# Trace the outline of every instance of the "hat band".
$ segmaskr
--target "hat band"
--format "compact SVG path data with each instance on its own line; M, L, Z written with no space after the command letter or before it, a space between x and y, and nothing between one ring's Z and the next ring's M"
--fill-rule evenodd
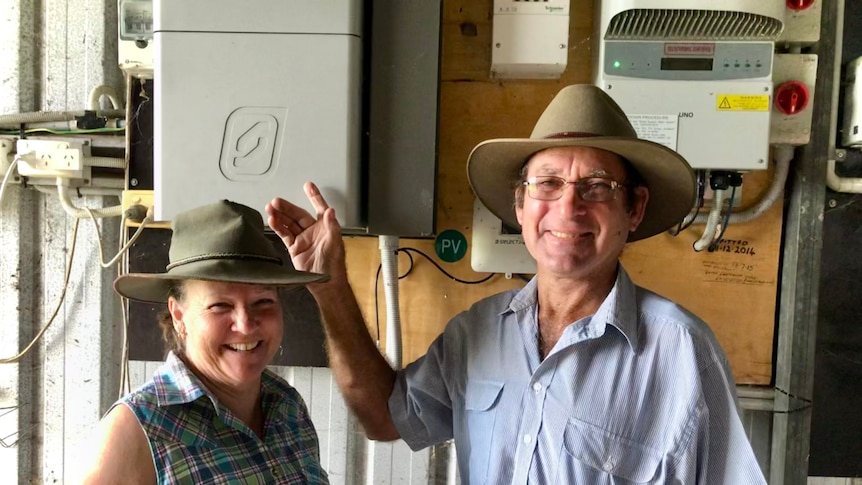
M186 258L170 263L165 269L169 271L174 268L184 265L204 260L216 260L220 259L229 260L242 260L259 261L271 263L276 263L280 266L283 264L280 258L252 254L232 253L212 253Z
M559 133L553 134L543 137L546 139L575 138L596 137L601 135L592 133L576 132L561 132Z

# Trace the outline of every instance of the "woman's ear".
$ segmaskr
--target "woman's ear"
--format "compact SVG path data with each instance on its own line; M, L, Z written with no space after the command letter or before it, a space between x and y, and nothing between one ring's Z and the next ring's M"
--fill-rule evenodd
M186 335L186 331L183 316L183 310L182 306L178 300L172 297L168 301L168 310L172 318L174 330L180 339L184 339Z

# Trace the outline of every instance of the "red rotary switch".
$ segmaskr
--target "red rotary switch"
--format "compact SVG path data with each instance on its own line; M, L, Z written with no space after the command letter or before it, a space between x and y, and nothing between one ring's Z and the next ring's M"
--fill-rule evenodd
M815 0L786 0L786 4L788 8L795 10L804 10L808 8L813 4Z
M807 107L810 97L808 89L804 83L795 80L782 83L775 91L775 104L778 110L785 114L792 115L800 112Z

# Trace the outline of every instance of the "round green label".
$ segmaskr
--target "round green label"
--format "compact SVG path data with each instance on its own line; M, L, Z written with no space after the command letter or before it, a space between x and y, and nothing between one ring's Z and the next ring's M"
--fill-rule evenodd
M467 251L467 241L464 235L458 231L449 229L444 231L438 235L435 241L435 250L438 257L442 260L448 262L456 262L462 259L465 255Z

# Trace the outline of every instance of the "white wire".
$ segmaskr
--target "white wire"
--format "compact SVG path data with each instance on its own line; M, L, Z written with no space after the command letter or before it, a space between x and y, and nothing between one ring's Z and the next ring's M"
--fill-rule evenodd
M0 364L14 363L18 361L28 353L44 334L53 322L58 314L64 300L68 287L77 240L77 233L80 220L75 218L72 238L72 242L67 263L62 290L58 302L46 324L40 330L30 343L20 353L13 357L5 358L0 358Z
M0 207L2 207L2 202L6 187L7 187L9 178L15 169L18 162L18 156L16 155L10 165L0 185Z
M131 391L129 363L129 349L128 328L129 324L128 311L128 299L118 295L120 300L121 307L122 327L122 345L120 365L120 380L118 392L118 399L122 398L125 394ZM126 244L127 232L125 228L125 212L121 221L121 236L118 240L118 254L123 254L117 267L119 276L128 272L128 251L123 250Z
M129 241L125 245L121 246L117 253L107 264L104 259L101 237L99 226L92 209L84 206L82 209L87 213L92 221L96 231L99 250L100 264L102 268L109 268L118 262L123 255L136 240L140 235L148 223L153 221L148 215L142 220L140 226ZM121 218L121 230L123 230L123 226L126 218L124 212Z

